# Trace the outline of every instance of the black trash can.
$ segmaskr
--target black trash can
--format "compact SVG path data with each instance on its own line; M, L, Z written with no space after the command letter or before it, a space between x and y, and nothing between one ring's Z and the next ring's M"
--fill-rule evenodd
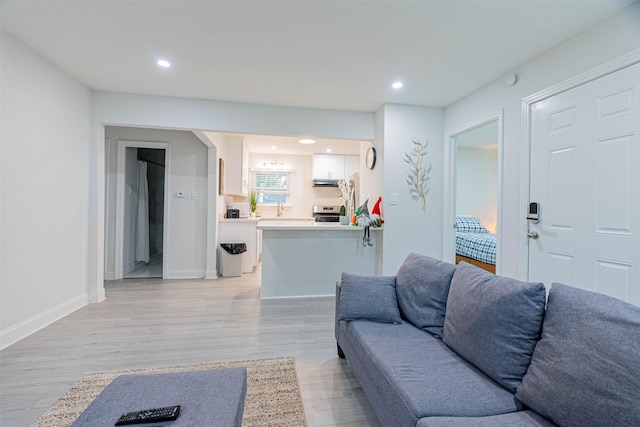
M233 243L220 243L220 275L223 277L234 277L241 276L242 272L242 267L244 254L247 250L246 243L240 242Z

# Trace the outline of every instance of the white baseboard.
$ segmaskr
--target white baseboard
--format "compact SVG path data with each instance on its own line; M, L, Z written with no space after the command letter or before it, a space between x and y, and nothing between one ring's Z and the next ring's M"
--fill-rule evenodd
M205 277L203 278L213 280L218 279L218 274L217 270L213 270L211 271L207 271Z
M115 277L115 272L113 271L108 271L110 272L105 272L105 275L104 280L106 280L111 281L116 280Z
M271 299L291 299L312 298L332 298L336 296L333 294L320 294L318 295L311 295L289 296L272 296L262 297L261 295L260 299L264 300Z
M0 331L0 349L3 349L21 340L43 328L68 315L89 303L89 298L86 292L48 309L25 320Z
M201 279L205 278L205 270L188 270L184 271L168 271L166 279Z

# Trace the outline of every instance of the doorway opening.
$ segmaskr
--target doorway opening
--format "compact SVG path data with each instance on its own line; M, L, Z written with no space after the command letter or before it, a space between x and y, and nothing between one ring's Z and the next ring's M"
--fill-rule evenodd
M497 114L477 123L448 134L449 149L446 153L449 157L447 164L449 168L448 190L445 194L444 260L451 262L468 262L493 273L500 272L500 238L502 177L502 125L501 114Z
M125 183L135 184L135 190L125 196L125 224L129 224L129 235L123 240L130 250L124 252L125 257L123 274L123 278L163 278L163 254L165 163L165 149L127 147L125 174ZM133 254L133 263L131 263L131 254Z
M133 278L166 278L168 257L167 250L167 242L169 170L169 143L118 140L117 146L115 206L114 279Z

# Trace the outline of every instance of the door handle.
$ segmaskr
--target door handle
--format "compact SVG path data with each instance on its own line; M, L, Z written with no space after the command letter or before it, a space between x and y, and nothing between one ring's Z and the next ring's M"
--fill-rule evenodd
M534 232L529 232L527 235L529 238L534 239L534 240L539 238L539 233L536 231L532 231Z

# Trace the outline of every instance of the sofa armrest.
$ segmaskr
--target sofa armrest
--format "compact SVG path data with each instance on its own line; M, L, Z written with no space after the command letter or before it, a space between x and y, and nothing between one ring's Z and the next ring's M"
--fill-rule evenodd
M339 328L339 318L338 320L339 312L339 305L341 289L341 282L336 282L335 301L335 328L334 335L335 333L336 342L338 342Z

